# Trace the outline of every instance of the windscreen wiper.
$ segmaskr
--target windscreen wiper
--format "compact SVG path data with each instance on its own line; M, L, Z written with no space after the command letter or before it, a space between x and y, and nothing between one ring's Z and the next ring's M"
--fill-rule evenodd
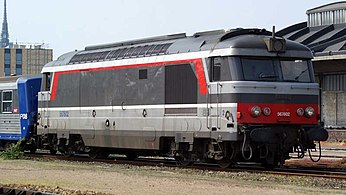
M257 77L261 79L266 78L276 78L279 76L275 75L267 74L262 73Z
M299 81L298 80L308 69L307 67L306 69L302 71L299 75L295 77L295 81Z

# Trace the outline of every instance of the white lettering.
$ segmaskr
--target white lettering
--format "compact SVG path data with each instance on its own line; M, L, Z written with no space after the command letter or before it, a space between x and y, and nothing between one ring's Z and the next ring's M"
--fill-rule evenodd
M22 119L27 120L28 118L27 114L20 114L20 119Z
M290 112L277 112L277 116L280 117L290 117Z

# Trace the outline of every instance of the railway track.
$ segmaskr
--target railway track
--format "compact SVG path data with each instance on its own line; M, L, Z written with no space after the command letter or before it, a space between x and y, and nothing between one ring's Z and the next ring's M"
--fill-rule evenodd
M263 173L268 174L272 174L292 176L297 176L314 177L334 179L342 180L346 180L346 169L336 168L332 168L317 166L316 167L303 165L300 166L296 164L292 165L287 165L283 167L276 168L269 170L264 168L258 164L252 163L241 163L233 165L231 168L224 169L219 167L215 164L203 163L196 163L190 166L184 166L184 168L201 170L208 171L215 171L238 172ZM138 166L171 167L178 167L177 163L174 159L164 158L153 158L141 157L135 160L128 160L124 157L110 157L106 159L91 159L85 155L81 155L70 157L66 157L61 155L39 154L25 154L29 158L38 158L50 160L79 161L77 162L97 162L111 164L120 164Z
M52 193L47 193L34 191L21 189L6 187L0 187L0 195L57 195Z

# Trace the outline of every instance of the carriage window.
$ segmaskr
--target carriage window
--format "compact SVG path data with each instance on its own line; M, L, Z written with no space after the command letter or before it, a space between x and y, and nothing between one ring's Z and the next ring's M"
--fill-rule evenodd
M281 63L281 69L284 81L295 82L311 82L311 80L309 72L308 64L306 60L283 60L279 62Z
M273 60L269 59L258 59L246 58L242 58L241 61L244 77L245 80L250 81L275 81L279 78L278 77L275 73L274 65Z
M12 106L13 108L12 100L13 96L12 95L12 91L3 91L2 94L2 113L12 113Z

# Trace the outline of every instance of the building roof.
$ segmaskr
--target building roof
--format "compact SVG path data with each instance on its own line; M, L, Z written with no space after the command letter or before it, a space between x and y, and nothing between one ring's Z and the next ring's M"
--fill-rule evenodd
M332 3L314 8L307 11L307 22L301 22L287 27L277 32L277 35L293 41L297 41L307 46L312 50L314 57L314 70L316 74L323 73L345 73L346 69L345 63L346 57L346 1Z
M311 49L315 56L322 55L327 54L325 55L330 55L331 53L336 54L346 54L346 24L335 24L313 27L308 27L307 22L303 22L301 23L295 24L285 28L277 32L277 35L295 41L299 42L307 46Z
M309 47L313 52L315 57L316 56L337 55L342 54L346 54L346 21L344 18L346 11L346 1L337 2L328 4L311 9L306 12L308 15L330 11L329 15L315 15L308 18L308 22L303 22L292 25L285 28L277 32L277 35L284 37L290 40L297 41ZM314 20L319 22L314 24L313 26L309 25L309 22L314 22ZM337 20L338 18L343 20Z
M340 2L336 2L324 5L314 8L307 10L306 14L317 13L321 12L332 11L342 9L346 9L346 1L342 1Z

